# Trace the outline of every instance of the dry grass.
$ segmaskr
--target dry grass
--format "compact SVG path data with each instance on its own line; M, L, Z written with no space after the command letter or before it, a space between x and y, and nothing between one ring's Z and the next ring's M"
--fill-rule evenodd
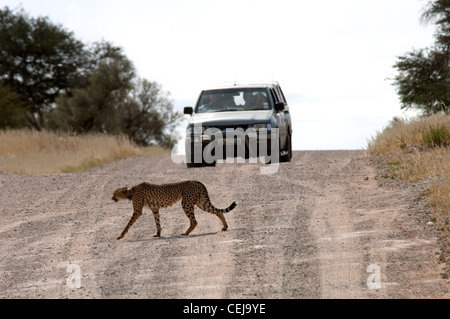
M7 130L0 132L0 171L4 171L17 174L44 174L77 172L84 171L92 167L125 158L142 155L167 155L168 151L158 147L141 148L133 144L125 136L117 137L101 134L93 134L81 136L73 136L63 133L45 132L39 132L27 130Z
M398 151L405 151L409 147L414 146L419 147L430 147L441 146L446 147L450 146L450 115L433 115L433 116L422 118L421 117L410 119L394 118L382 132L378 132L376 136L369 141L368 150L373 154L387 154Z
M429 204L433 207L434 213L433 221L437 222L446 234L450 244L450 115L435 115L430 117L409 119L394 119L382 132L378 132L376 136L369 141L368 150L371 155L377 156L387 169L388 174L384 177L397 178L409 182L428 181L431 186L423 190L422 194L428 197Z

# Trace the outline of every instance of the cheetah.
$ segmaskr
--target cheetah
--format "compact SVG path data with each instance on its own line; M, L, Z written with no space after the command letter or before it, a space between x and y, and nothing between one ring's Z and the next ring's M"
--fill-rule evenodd
M221 221L223 225L222 231L226 231L228 227L227 223L223 214L233 210L237 205L235 201L227 209L217 209L211 204L206 187L200 181L183 181L183 182L159 185L152 184L144 182L129 189L126 187L115 190L112 199L116 202L123 200L128 200L132 201L134 212L128 223L122 232L117 238L117 241L124 237L130 228L142 214L143 207L148 207L153 213L155 220L157 233L152 237L160 237L162 228L160 224L159 209L171 206L181 200L181 205L190 222L190 226L187 231L181 234L183 237L189 235L197 225L197 222L194 215L194 206L196 205L201 209L217 216Z

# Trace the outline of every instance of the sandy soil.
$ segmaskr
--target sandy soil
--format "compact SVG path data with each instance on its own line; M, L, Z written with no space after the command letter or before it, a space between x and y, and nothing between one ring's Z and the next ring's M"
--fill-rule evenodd
M77 174L20 176L0 172L0 298L450 298L448 269L442 261L446 255L435 225L429 225L428 211L424 203L416 198L420 190L417 186L383 180L361 151L319 151L315 152L294 152L292 163L282 163L275 175L260 175L260 164L219 164L215 167L186 169L183 164L174 164L169 157L141 157L117 162ZM163 183L188 179L197 179L207 185L212 203L222 209L237 200L238 206L226 216L230 229L222 233L219 219L200 210L196 211L198 226L188 238L180 236L188 227L189 223L179 204L161 211L162 238L153 238L155 227L152 214L147 210L121 241L115 240L132 215L131 202L114 203L111 199L113 189L142 182Z

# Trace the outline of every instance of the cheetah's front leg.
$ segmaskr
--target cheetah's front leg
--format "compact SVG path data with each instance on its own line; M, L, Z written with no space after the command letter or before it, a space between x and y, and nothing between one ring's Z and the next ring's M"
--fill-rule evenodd
M161 227L160 222L159 209L154 207L150 209L152 210L155 220L156 227L157 229L157 233L152 237L160 237L161 233Z
M142 214L142 210L138 211L134 211L134 212L131 218L125 228L122 232L117 238L117 240L119 240L124 237L124 236L128 231L129 229L134 223Z

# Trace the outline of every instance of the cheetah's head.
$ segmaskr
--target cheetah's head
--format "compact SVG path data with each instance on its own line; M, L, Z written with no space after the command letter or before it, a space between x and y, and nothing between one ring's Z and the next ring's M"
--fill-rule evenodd
M121 200L125 200L129 199L128 190L127 186L122 188L120 188L114 191L112 198L115 202L117 202Z

